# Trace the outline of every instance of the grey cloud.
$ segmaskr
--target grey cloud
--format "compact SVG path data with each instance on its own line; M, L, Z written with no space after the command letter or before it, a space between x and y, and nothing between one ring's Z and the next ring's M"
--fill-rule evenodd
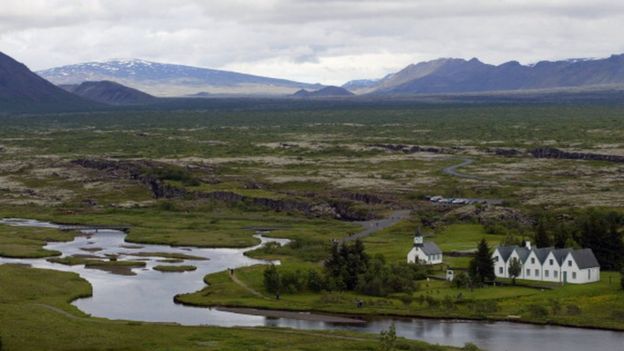
M0 15L0 49L37 69L65 64L121 57L135 57L160 61L241 70L249 73L275 75L285 78L336 83L349 79L381 76L411 62L442 57L478 57L487 62L497 63L514 59L524 62L571 57L600 57L624 51L624 36L620 28L624 20L624 3L604 0L585 1L575 0L430 0L389 0L385 1L359 0L236 0L224 1L168 0L132 1L118 0L3 0Z

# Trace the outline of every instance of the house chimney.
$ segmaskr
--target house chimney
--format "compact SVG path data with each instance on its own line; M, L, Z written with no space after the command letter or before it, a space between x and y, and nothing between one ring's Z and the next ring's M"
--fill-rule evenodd
M525 247L529 250L531 250L531 243L530 241L526 241L525 243Z

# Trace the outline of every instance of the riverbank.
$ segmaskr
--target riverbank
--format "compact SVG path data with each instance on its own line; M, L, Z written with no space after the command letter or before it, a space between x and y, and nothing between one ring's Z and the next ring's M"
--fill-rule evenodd
M249 308L267 311L280 311L335 314L360 317L366 319L378 317L453 319L499 321L620 331L624 331L624 319L620 319L619 311L624 310L618 275L612 272L603 272L603 282L580 286L570 286L544 291L518 286L488 287L473 290L452 288L444 281L422 282L418 291L410 295L398 294L385 297L373 297L350 292L340 292L281 294L279 301L264 289L262 282L263 266L240 268L236 272L237 279L261 295L255 294L235 283L227 273L216 273L205 277L206 287L194 293L175 296L175 302L194 306L240 308Z
M297 330L277 328L245 328L191 327L140 322L118 321L89 317L70 304L72 300L90 295L91 288L88 282L80 278L78 274L0 264L0 339L7 350L41 350L45 349L66 350L86 349L95 350L129 349L138 351L191 350L210 349L228 351L236 351L248 349L287 351L294 350L376 350L379 342L376 335L339 331L330 332ZM421 342L398 338L397 347L408 350L452 351L460 348L431 345Z

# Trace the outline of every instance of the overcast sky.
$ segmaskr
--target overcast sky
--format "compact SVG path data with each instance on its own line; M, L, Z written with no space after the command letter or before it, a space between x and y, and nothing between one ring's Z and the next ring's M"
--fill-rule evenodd
M624 1L616 0L349 0L222 0L0 0L0 50L36 70L62 65L115 58L138 58L160 62L177 63L327 84L340 84L351 79L380 77L412 63L442 57L478 58L487 63L500 63L510 60L531 63L540 60L585 57L605 57L615 53L624 53Z

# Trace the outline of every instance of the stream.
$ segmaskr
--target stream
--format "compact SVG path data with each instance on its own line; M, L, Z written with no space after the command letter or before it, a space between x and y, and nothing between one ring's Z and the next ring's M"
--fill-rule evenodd
M0 257L0 264L9 263L28 264L37 268L44 268L77 273L93 286L93 296L76 300L72 303L85 313L102 318L152 322L169 322L184 325L205 325L229 327L281 327L308 330L346 330L375 333L386 330L394 321L398 336L439 344L459 346L471 342L486 350L507 351L523 351L536 349L578 351L594 349L619 351L624 350L624 332L619 332L551 326L541 326L504 322L490 322L455 320L442 320L411 318L376 318L365 323L349 324L286 318L277 318L221 311L213 308L190 307L174 303L173 298L177 294L193 292L202 289L205 285L202 279L205 275L225 270L270 262L247 257L243 254L269 242L287 243L288 239L274 239L255 234L262 244L244 249L213 249L189 247L174 247L165 245L131 244L125 242L126 233L114 230L99 230L95 231L84 231L71 242L51 242L44 248L62 252L62 256L91 255L102 257L106 255L118 255L120 260L144 260L147 266L132 269L132 275L122 275L78 265L70 266L48 262L44 259L12 259ZM132 254L141 253L174 253L202 257L206 260L186 260L182 264L196 265L197 271L179 273L164 273L151 269L157 265L168 265L160 261L162 257L137 257ZM54 224L30 220L4 219L0 223L19 226L58 227Z

